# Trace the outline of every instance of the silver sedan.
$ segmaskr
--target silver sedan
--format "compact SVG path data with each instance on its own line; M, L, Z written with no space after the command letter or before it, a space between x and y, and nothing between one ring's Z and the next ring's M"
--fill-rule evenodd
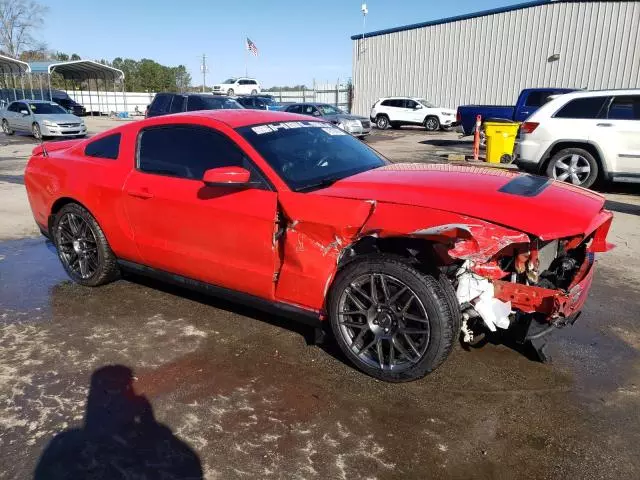
M2 129L5 134L11 135L16 131L30 132L35 138L40 139L44 137L84 137L87 133L86 125L82 119L69 113L57 104L53 102L37 100L21 100L12 102L5 109L0 112Z

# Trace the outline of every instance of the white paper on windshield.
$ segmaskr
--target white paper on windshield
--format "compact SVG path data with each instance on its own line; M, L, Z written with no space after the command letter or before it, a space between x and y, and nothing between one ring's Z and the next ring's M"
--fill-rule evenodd
M344 131L338 128L333 127L329 127L327 128L322 128L322 130L326 133L330 135L335 136L347 135L348 134Z
M270 124L260 125L251 128L256 134L261 135L269 133L276 132L280 130L285 130L303 128L322 128L323 130L327 130L327 123L321 122L306 122L303 121L299 122L286 122Z

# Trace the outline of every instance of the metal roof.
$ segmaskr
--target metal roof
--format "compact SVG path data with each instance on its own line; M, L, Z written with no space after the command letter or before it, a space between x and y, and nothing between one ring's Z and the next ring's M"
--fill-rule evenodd
M124 74L121 70L90 60L73 60L75 61L57 62L30 62L31 73L43 73L50 74L54 72L59 74L64 78L68 80L76 80L101 79L114 80L124 79Z
M599 0L538 0L488 10L430 21L402 26L388 29L380 30L362 34L362 33L351 36L351 40L356 40L378 36L392 33L410 30L437 25L486 16L513 11L544 5L559 3L597 1ZM627 0L616 0L619 1L629 1Z
M6 73L13 74L21 74L30 72L30 67L28 63L18 60L8 56L0 55L0 72L4 74Z

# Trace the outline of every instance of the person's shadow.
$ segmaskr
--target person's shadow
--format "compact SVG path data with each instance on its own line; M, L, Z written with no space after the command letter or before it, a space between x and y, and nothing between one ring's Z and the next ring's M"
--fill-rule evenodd
M203 478L202 467L197 454L185 443L174 436L169 428L155 421L151 404L146 398L135 393L132 385L133 371L126 366L114 365L100 368L93 373L87 403L84 428L65 431L56 435L47 446L39 461L34 474L34 480L81 479L169 479L194 480Z

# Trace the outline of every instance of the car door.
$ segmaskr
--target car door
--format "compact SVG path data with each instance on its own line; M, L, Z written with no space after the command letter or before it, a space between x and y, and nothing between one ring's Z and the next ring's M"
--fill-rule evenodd
M613 98L607 112L607 121L598 122L602 130L610 133L609 143L614 151L610 152L614 158L614 164L612 169L614 173L640 175L640 95L620 95Z
M424 120L425 116L423 105L414 100L408 99L404 101L404 113L409 122L417 124L422 124Z
M15 117L14 124L15 126L13 128L26 131L31 129L31 125L33 118L32 114L27 104L23 102L19 102L17 105L17 111ZM26 114L22 112L27 112Z
M11 102L13 103L9 104L6 110L5 114L5 118L11 129L16 129L17 127L16 122L17 110L18 102Z
M322 115L319 109L314 105L305 105L304 104L302 114L307 115L315 117L321 117Z
M273 278L276 258L273 243L278 196L248 157L228 136L212 128L187 124L174 124L144 128L138 135L136 166L125 183L123 190L127 211L139 252L146 265L165 271L265 298L273 298ZM206 186L201 179L207 169L224 166L241 166L250 170L252 180L257 184L249 188L218 186Z
M250 93L250 88L247 80L240 80L239 79L237 88L235 92L238 94L246 95L246 94Z

